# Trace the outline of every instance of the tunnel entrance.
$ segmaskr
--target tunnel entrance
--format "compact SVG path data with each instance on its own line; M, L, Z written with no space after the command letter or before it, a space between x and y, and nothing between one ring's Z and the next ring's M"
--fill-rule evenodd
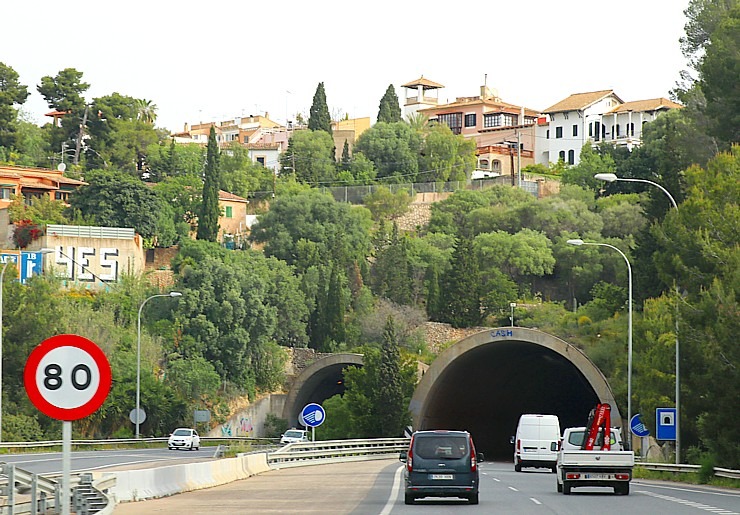
M488 460L513 461L513 446L509 440L515 433L519 416L524 413L553 414L559 416L561 428L585 425L589 411L599 402L609 402L612 406L612 420L619 426L620 416L611 392L602 374L583 353L573 346L553 336L535 330L519 328L499 328L478 333L460 341L440 355L432 364L417 388L410 406L414 422L413 429L460 429L470 431L479 450L485 453Z
M343 371L350 366L363 366L362 354L341 353L319 359L307 367L296 379L288 395L283 411L283 418L287 420L290 427L298 427L298 416L303 408L310 403L316 403L320 404L327 399L338 394L344 394L345 388L343 376Z

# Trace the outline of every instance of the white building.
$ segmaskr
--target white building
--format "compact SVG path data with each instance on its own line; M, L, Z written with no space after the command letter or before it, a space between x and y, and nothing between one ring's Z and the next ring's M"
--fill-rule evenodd
M643 124L655 119L658 115L670 109L681 108L681 105L664 98L636 101L626 103L611 90L573 94L542 112L546 115L539 119L536 130L536 150L535 163L545 165L554 164L561 160L570 165L578 164L581 149L586 142L595 145L602 141L611 142L619 146L625 146L630 150L641 142Z

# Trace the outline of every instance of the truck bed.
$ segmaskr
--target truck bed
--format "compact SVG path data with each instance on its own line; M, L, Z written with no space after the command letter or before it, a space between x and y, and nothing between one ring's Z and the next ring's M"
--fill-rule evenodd
M582 467L611 468L632 468L634 465L634 453L631 451L605 451L583 450L561 450L559 457L559 465L564 468Z

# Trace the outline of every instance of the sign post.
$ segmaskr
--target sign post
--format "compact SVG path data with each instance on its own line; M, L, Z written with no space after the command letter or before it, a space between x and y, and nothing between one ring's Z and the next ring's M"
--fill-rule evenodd
M86 417L98 409L104 402L110 390L112 380L110 364L102 350L91 341L81 336L70 334L62 334L46 339L33 350L27 360L24 372L25 389L30 400L40 411L48 416L62 421L62 443L63 465L61 511L63 515L69 515L70 509L71 439L72 432L71 421Z
M641 414L637 412L630 421L630 431L636 436L640 437L640 441L641 455L644 458L647 454L649 430L644 424L641 419Z
M300 424L306 427L312 427L312 441L315 441L315 428L323 423L325 419L325 411L321 405L314 403L308 403L303 409L299 415L298 419Z

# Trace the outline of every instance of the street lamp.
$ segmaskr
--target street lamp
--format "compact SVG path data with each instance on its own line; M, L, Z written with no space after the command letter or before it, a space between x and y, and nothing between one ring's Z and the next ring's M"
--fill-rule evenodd
M632 408L631 404L632 400L632 388L631 384L632 380L632 270L631 265L626 255L616 247L605 243L595 243L585 242L580 239L570 239L566 242L571 245L580 246L584 245L601 246L608 247L618 252L624 259L627 265L628 273L628 375L627 381L628 383L628 413L627 420L629 425L632 417ZM631 438L630 441L630 450L631 448Z
M3 335L2 327L3 329L3 293L4 277L8 264L12 262L9 258L3 265L0 274L0 442L2 442L2 368L2 356L3 350L2 346L3 342L2 339ZM53 251L50 249L41 249L38 253L47 254Z
M137 330L137 366L136 389L136 403L135 416L136 422L135 437L138 439L140 435L140 423L141 419L140 412L140 368L141 346L141 315L144 305L150 300L157 297L179 297L183 294L179 292L173 291L167 294L156 294L147 298L142 302L138 311Z
M676 290L677 298L675 324L676 332L675 353L676 357L675 364L675 399L676 418L675 422L676 430L676 456L675 458L676 464L680 464L680 411L679 407L680 401L680 388L679 341L678 300L680 296L679 288L676 284ZM610 182L620 181L625 182L637 182L649 184L658 188L668 197L674 209L678 212L678 206L673 196L663 187L659 184L652 181L643 179L621 178L612 173L598 173L594 175L594 179Z
M512 302L510 304L511 311L511 315L510 319L512 328L514 325L514 308L516 307L516 303Z

